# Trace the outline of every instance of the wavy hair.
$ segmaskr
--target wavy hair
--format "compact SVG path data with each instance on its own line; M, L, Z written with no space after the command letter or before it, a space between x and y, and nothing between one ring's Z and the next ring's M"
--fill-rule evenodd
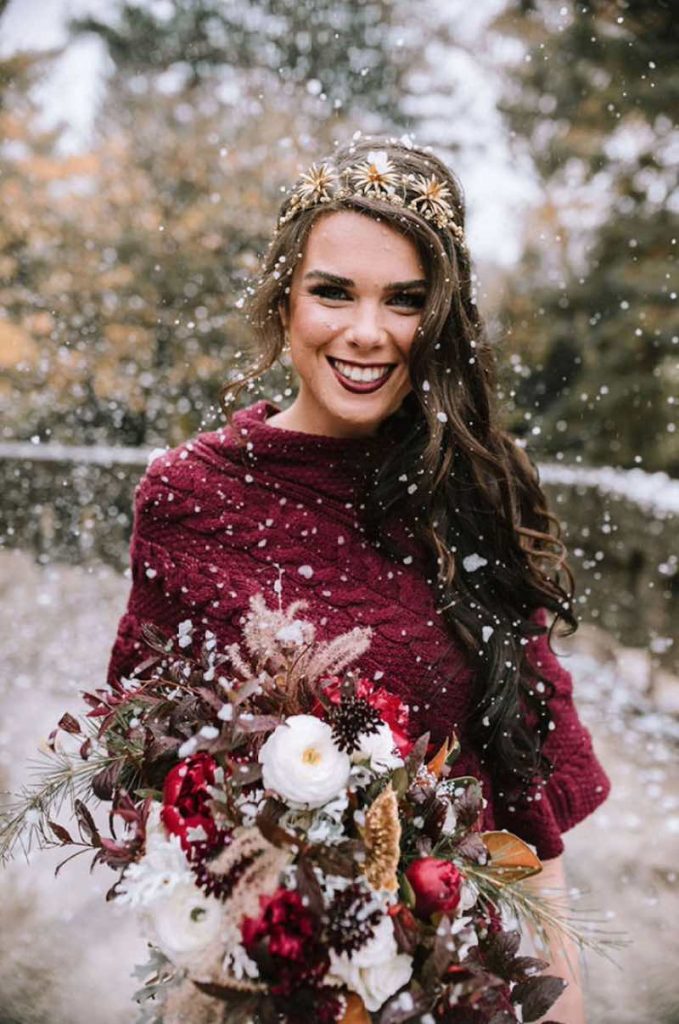
M415 243L426 271L427 293L422 316L409 355L410 391L399 409L380 423L377 434L385 436L387 454L360 496L366 536L399 564L404 555L388 526L394 515L426 551L428 582L435 588L437 605L452 643L461 644L474 669L474 688L464 735L471 740L492 775L517 797L538 777L547 778L552 767L542 748L549 728L552 685L525 657L526 638L548 631L530 617L541 607L552 612L568 623L570 637L579 625L571 609L575 582L567 561L559 519L549 510L536 465L501 425L496 400L497 364L472 292L472 265L465 242L448 228L438 227L408 205L400 207L361 192L297 211L273 236L257 283L245 303L260 360L253 370L221 388L221 404L228 421L227 397L267 371L281 356L285 340L278 307L286 303L291 278L314 222L335 210L353 209L390 225ZM464 229L465 207L461 185L450 169L431 152L387 137L365 137L339 148L328 160L340 173L366 159L369 150L382 149L400 174L434 175L449 188L457 224ZM290 195L282 202L279 217L290 209Z

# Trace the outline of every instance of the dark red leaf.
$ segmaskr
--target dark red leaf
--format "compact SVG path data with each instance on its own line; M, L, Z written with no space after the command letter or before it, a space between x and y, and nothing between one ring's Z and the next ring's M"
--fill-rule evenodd
M72 844L73 840L67 829L59 824L48 819L47 823L50 828L63 845Z
M559 997L566 986L566 982L560 978L548 975L542 975L538 977L531 978L515 986L512 992L512 1002L521 1006L523 1022L529 1022L536 1021L545 1014Z
M64 731L73 734L79 734L81 730L79 723L70 713L66 712L62 716L58 723L58 727Z
M97 847L101 845L101 839L95 823L89 810L81 800L77 799L74 802L74 808L76 816L81 832L90 842L93 846Z
M311 912L320 916L323 912L324 904L323 896L321 888L311 863L307 857L301 856L297 863L297 888L302 898L308 900L308 906Z

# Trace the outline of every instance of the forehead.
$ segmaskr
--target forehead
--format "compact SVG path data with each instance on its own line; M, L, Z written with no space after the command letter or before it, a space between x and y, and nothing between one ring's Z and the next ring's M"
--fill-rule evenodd
M355 278L358 271L371 271L372 275L382 276L391 280L425 276L422 262L414 242L387 223L354 211L336 211L320 217L314 222L306 242L303 259L297 269L304 272L311 267L332 271L338 275Z

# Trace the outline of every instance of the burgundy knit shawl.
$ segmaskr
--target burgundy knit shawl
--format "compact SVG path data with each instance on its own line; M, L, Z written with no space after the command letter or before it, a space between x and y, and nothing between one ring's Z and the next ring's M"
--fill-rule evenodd
M149 651L140 639L141 624L149 621L173 633L180 621L190 618L197 630L211 629L223 645L239 639L239 627L250 596L261 590L271 606L303 598L309 605L301 614L315 622L318 638L324 641L359 624L373 627L370 649L352 666L407 701L418 736L427 729L438 744L455 728L462 739L463 751L455 772L481 777L487 799L484 827L510 829L535 846L541 858L556 857L563 849L561 834L603 803L610 786L572 702L572 677L549 649L546 635L529 639L527 654L555 684L551 708L554 726L544 750L555 766L553 777L520 806L514 807L493 786L464 730L471 694L471 670L462 651L444 629L417 547L397 566L365 540L354 501L356 486L381 452L376 438L333 438L277 428L266 422L279 408L262 399L234 416L233 426L202 434L153 460L136 488L131 556L132 587L111 654L108 681L129 674ZM541 624L547 620L544 608L533 615Z

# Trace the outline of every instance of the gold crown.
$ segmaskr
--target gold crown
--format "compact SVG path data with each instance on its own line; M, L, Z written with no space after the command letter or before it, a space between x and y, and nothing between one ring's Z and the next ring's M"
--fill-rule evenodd
M353 167L340 172L328 161L312 164L289 193L289 204L286 212L278 218L276 233L302 210L336 200L348 199L354 196L365 196L385 201L399 207L409 207L441 229L449 229L460 243L464 242L463 229L457 224L453 207L451 203L452 195L448 186L434 175L428 176L399 172L384 150L370 150L365 160Z

